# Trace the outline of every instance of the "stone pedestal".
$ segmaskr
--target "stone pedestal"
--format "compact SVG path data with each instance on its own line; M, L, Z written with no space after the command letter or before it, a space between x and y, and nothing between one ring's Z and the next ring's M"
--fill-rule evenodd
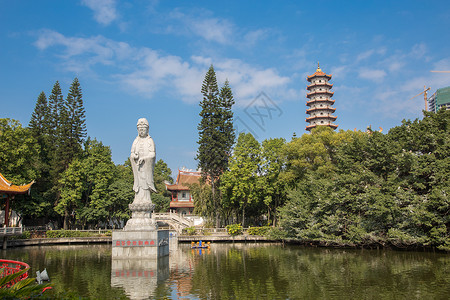
M157 230L157 226L153 221L151 217L151 212L155 205L151 203L134 203L129 205L130 209L132 212L132 217L127 223L123 231L113 231L112 236L112 259L150 259L157 258L169 255L169 230Z
M133 203L129 205L129 207L132 213L132 217L128 221L124 228L124 231L136 231L143 230L147 231L156 230L157 228L153 221L151 217L151 213L154 209L155 205L151 203Z
M168 230L157 230L135 231L127 231L113 231L112 236L112 259L146 259L162 257L169 255L169 234Z

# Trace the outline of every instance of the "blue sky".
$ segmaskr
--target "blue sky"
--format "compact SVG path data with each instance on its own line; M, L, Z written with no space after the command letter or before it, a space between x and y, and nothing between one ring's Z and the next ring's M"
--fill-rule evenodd
M17 119L26 127L40 91L49 95L54 84L58 79L66 96L73 78L78 77L81 84L86 112L88 135L111 147L114 163L123 163L129 155L131 144L137 134L136 123L138 118L145 117L150 121L150 132L156 143L157 157L166 161L174 172L184 166L194 170L198 164L194 159L197 149L200 93L202 81L210 64L214 65L220 86L228 78L236 101L234 110L238 131L251 131L259 140L280 137L290 140L294 132L299 136L305 133L306 76L315 72L318 60L323 71L332 75L338 129L349 130L382 127L386 133L390 128L401 124L401 120L420 118L425 104L421 96L408 100L423 90L423 86L431 86L431 91L450 85L450 74L429 72L433 70L450 70L450 1L183 1L122 1L116 0L45 1L14 1L0 0L0 117Z

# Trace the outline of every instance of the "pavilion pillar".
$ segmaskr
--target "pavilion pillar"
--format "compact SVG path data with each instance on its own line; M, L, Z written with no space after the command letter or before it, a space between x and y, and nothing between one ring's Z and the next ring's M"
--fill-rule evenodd
M11 195L7 194L6 202L5 213L5 227L8 227L9 223L9 214L10 200L10 196Z

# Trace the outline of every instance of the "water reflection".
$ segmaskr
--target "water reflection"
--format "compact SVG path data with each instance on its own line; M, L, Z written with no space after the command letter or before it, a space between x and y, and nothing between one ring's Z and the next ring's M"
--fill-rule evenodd
M130 299L148 299L155 295L155 291L159 283L164 282L169 276L169 256L152 259L113 259L111 267L111 287L121 287Z
M433 253L329 249L306 248L293 246L242 244L212 244L210 250L192 250L188 244L180 244L177 250L171 252L169 260L138 263L131 261L116 262L111 259L111 245L67 246L54 246L19 248L2 251L2 257L27 262L32 268L33 272L47 268L58 298L67 298L73 296L95 299L122 299L132 298L169 299L357 299L401 299L405 298L422 299L447 299L450 292L450 255L441 253Z

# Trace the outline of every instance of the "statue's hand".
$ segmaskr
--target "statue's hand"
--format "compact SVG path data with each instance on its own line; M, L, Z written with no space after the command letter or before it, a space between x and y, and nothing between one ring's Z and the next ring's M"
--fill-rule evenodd
M139 158L138 164L141 165L144 161L144 159L143 158Z

